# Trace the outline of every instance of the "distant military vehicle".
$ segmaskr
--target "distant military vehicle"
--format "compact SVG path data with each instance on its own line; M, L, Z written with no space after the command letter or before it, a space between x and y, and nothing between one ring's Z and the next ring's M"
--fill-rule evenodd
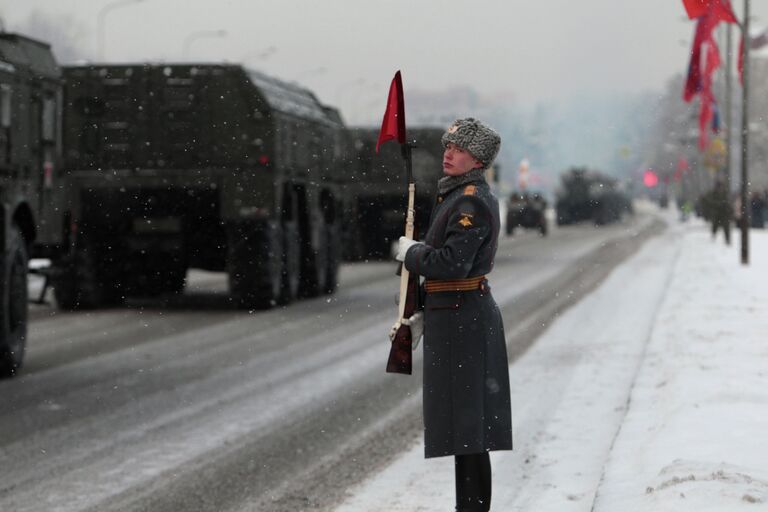
M632 213L632 207L629 198L619 190L617 180L594 171L589 171L583 168L574 168L561 175L561 185L557 193L556 206L556 220L558 225L567 225L584 221L590 221L597 225L607 224L621 219L622 215Z
M542 236L546 236L548 231L547 221L545 215L547 203L541 194L537 193L521 192L516 191L511 193L507 201L506 231L507 235L513 235L515 228L520 227L527 229L535 229L539 231Z
M0 33L0 184L2 261L0 279L0 376L6 377L14 374L22 366L27 336L27 287L28 261L30 257L48 257L61 243L63 217L55 190L59 185L58 178L61 150L61 73L49 45L18 34Z
M353 149L349 153L348 168L349 180L344 186L344 251L346 259L385 258L390 256L391 244L403 234L407 203L407 191L406 174L400 146L394 142L381 145L378 155L375 150L379 128L358 128L349 130L350 143ZM440 140L444 132L443 128L408 128L408 137L415 145L412 151L413 171L416 190L416 226L423 236L426 231L437 189L437 181L442 175L442 162L443 148Z
M342 179L343 123L335 110L321 104L309 90L236 65L204 64L163 65L125 64L65 67L64 164L67 179L63 189L70 247L55 260L55 297L63 308L82 308L121 303L127 295L144 296L182 291L188 267L228 272L231 295L236 303L244 307L261 307L288 302L296 297L330 293L335 290L340 256L340 184Z

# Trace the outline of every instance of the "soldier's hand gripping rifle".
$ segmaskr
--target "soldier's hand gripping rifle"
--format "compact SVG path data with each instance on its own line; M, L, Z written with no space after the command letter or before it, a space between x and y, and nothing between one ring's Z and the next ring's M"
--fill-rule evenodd
M414 339L410 324L411 320L418 309L419 287L418 276L410 274L403 264L400 270L400 294L398 316L398 320L393 327L390 334L391 346L386 371L394 373L412 374L412 348ZM404 103L401 74L399 70L392 81L388 97L388 101L376 149L378 153L379 145L389 140L396 140L400 143L405 164L408 183L408 206L406 218L405 237L412 240L414 236L414 230L415 186L412 174L411 146L406 143L406 137Z

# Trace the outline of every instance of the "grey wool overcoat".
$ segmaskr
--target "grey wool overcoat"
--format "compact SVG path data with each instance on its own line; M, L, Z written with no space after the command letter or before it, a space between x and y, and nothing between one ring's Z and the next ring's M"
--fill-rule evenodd
M506 344L500 311L491 294L489 284L485 282L475 290L427 292L424 304L424 377L423 396L426 457L469 454L487 451L512 449L511 409ZM483 179L467 184L462 184L438 197L423 244L413 245L406 254L405 265L409 271L425 277L428 282L463 279L485 275L491 272L497 247L499 230L499 215L498 202Z

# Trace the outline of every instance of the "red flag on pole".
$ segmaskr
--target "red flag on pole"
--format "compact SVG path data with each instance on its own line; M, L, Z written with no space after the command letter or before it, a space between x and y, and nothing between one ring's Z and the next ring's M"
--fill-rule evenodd
M403 145L406 141L404 98L401 75L400 71L397 71L391 83L387 104L381 128L376 147L376 152L378 153L380 144L390 140L396 140Z
M721 21L728 23L737 23L730 4L730 0L682 0L691 18L697 18L697 23L691 51L691 58L689 64L687 77L684 89L683 98L686 102L690 102L695 95L702 91L703 86L701 69L702 45L709 43L714 44L713 32Z
M690 102L692 98L702 90L702 75L701 66L702 46L706 43L714 42L712 34L719 21L713 15L706 15L699 18L696 25L695 33L691 51L691 56L683 97L684 101Z
M697 21L694 38L691 51L691 56L689 64L687 77L684 88L683 98L685 102L690 102L695 95L701 91L701 47L711 31L711 24L707 16L701 18Z
M738 23L731 6L730 0L682 0L687 13L690 19L697 19L697 23L683 96L685 102L690 102L697 93L700 97L700 111L699 122L700 126L699 145L702 150L706 148L708 141L708 124L716 115L716 102L712 88L712 78L715 71L720 65L719 51L712 33L720 22L733 23ZM706 57L706 63L702 73L702 57ZM706 46L706 54L701 50Z
M698 18L712 12L718 21L724 21L730 23L737 23L737 20L733 12L730 0L683 0L683 4L690 19Z

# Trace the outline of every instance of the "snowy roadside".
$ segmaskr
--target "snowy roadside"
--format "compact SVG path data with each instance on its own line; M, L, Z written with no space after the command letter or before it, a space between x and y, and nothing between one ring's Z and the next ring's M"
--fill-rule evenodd
M597 497L595 512L684 511L708 512L768 510L768 308L768 232L751 230L751 265L743 268L739 263L739 239L737 231L733 246L726 248L720 236L715 245L702 227L687 233L642 366L632 393L629 411L612 450Z
M765 468L768 392L768 316L760 313L768 307L767 235L753 230L753 265L744 269L738 263L737 244L727 249L720 240L713 244L701 222L680 225L673 222L671 230L646 244L640 252L615 270L597 290L565 313L540 338L533 347L510 367L516 451L493 453L494 483L492 511L585 511L628 512L654 510L755 510L755 503L768 503L768 475ZM357 488L335 512L424 511L453 510L453 463L451 458L423 460L421 440L395 462Z

